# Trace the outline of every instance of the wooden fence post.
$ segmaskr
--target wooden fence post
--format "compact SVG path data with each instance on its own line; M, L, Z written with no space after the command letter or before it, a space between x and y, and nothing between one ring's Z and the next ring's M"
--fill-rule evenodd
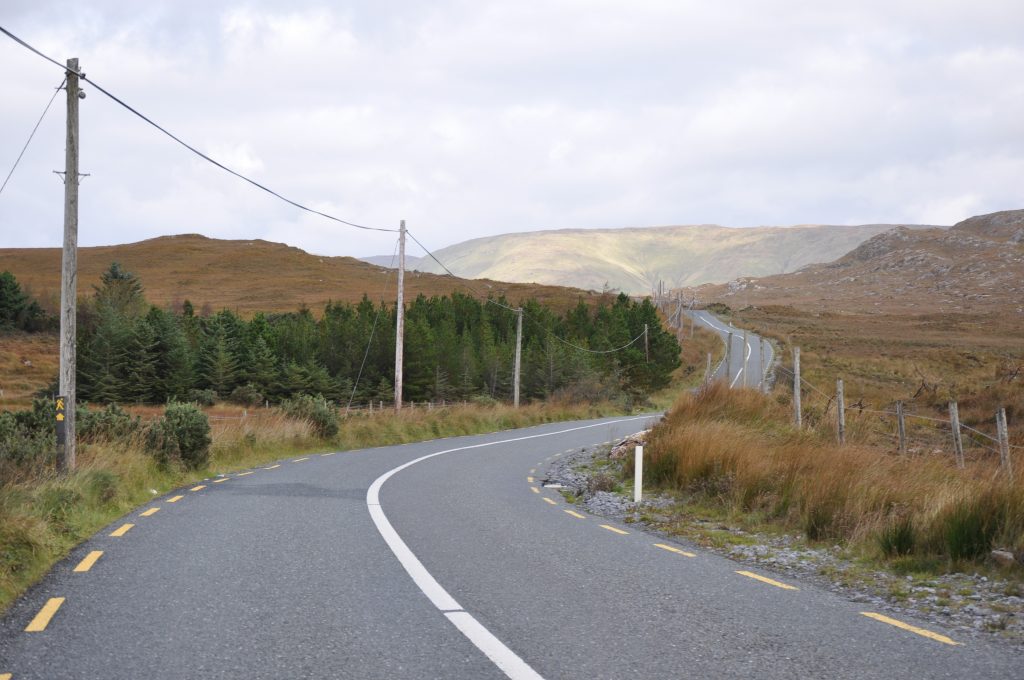
M902 401L897 401L896 404L897 424L898 442L898 450L900 454L906 453L906 433L905 424L904 405Z
M704 381L705 383L709 382L712 376L712 353L708 352L707 355L707 362L705 376Z
M800 429L802 425L801 388L800 365L800 348L795 346L794 351L794 408L794 418L796 427Z
M957 466L961 469L965 467L962 439L957 401L952 401L948 403L950 415L955 457Z
M1012 475L1012 465L1010 456L1008 426L1005 408L1000 408L997 414L997 436L999 444L1001 467L1007 475Z
M837 431L839 444L845 444L845 409L844 386L842 379L837 379Z

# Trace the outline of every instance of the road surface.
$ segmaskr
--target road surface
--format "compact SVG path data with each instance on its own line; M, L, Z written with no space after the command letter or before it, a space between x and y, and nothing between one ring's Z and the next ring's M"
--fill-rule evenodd
M770 342L765 341L762 348L762 338L751 331L747 331L745 343L743 329L736 328L723 321L711 313L703 310L689 310L684 311L700 325L719 334L725 344L729 344L729 334L732 333L732 351L728 363L723 359L714 369L713 379L723 379L727 377L731 387L764 387L771 366L774 360L774 351ZM762 365L762 349L764 361Z
M633 526L583 514L541 483L556 457L647 428L651 417L594 420L345 453L303 456L174 491L116 521L72 553L0 619L0 679L9 672L12 680L258 678L460 679L515 678L1021 678L1024 656L1007 648L904 618L888 621L867 616L885 614L808 584L741 565L689 545L646 534Z

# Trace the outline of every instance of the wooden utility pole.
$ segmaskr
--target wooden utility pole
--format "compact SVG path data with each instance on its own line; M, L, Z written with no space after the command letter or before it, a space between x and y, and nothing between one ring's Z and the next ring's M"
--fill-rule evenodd
M394 393L395 411L399 412L402 407L403 393L403 368L404 346L404 284L405 262L405 246L406 230L405 221L401 220L400 224L398 281L396 331L395 372Z
M644 329L644 336L645 358L645 362L649 364L649 326L645 322Z
M837 431L839 444L845 444L845 406L844 385L842 379L837 379L836 396L837 394Z
M951 425L956 463L959 468L965 467L961 430L958 409L958 405L956 401L948 402L951 421Z
M79 98L85 95L79 89L79 63L77 58L67 59L66 89L67 103L66 157L64 179L65 192L64 225L61 284L59 392L66 400L63 454L58 460L58 472L72 472L76 466L76 429L75 425L76 381L77 247L79 164Z
M516 345L514 367L514 407L518 408L520 404L520 387L521 365L522 324L523 320L523 308L519 307L516 311L517 315Z
M793 397L794 405L794 421L797 428L800 429L802 425L801 385L800 368L800 347L794 347L794 384L793 389L794 393Z

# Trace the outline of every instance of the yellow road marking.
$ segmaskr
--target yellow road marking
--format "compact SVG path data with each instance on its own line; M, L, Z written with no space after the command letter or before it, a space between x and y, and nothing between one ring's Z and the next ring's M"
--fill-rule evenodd
M62 596L57 598L50 598L25 629L25 632L40 632L45 630L53 616L65 601Z
M296 459L292 461L292 462L296 463L305 461L310 459L308 457L304 457L302 458Z
M11 680L12 678L12 674L8 673L2 673L4 674L0 674L0 680Z
M277 464L264 468L266 470L272 470L280 467L280 464Z
M557 505L557 503L553 500L547 497L543 497L543 500L549 504L553 505Z
M225 477L224 477L216 479L212 482L216 484L218 483L222 483L227 481L231 478Z
M534 481L534 477L530 476L527 476L527 479L528 483L532 484Z
M943 635L902 622L877 613L869 612L861 612L862 615L917 634L930 639L952 646L959 646L961 644Z
M112 537L119 537L124 536L131 528L135 525L131 523L126 523L114 531L109 535Z
M782 589L795 591L800 589L795 587L748 571L737 571L736 573L765 583Z
M185 497L181 495L177 495L167 500L168 503L175 503Z
M585 516L574 511L570 510L564 510L566 513L574 517L581 519L585 519Z
M530 487L532 492L538 494L540 493L539 489L536 487L532 487L532 486Z
M240 473L236 475L236 477L240 477L249 475L254 474L254 471L249 471L241 473Z
M84 572L88 572L97 561L103 554L103 551L96 550L89 553L72 571L80 573Z
M160 509L159 507L155 507L147 510L141 513L142 518L143 517L147 517L152 515L158 512Z
M629 532L625 531L609 525L600 525L601 527L618 534L624 535L628 535Z
M681 550L677 548L664 544L654 544L654 546L671 552L683 555L689 557L695 557L697 556L693 553Z
M207 487L204 485L198 485L198 486L191 488L190 491L195 492L199 491Z

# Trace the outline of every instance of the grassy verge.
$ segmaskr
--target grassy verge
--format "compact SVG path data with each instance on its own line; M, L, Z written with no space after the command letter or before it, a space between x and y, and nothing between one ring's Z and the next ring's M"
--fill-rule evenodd
M647 445L647 483L679 495L682 514L718 518L753 529L774 527L782 531L799 531L810 541L844 545L865 558L881 561L901 570L957 570L984 563L993 548L1003 548L1024 558L1024 476L1019 467L1012 478L1000 473L994 461L977 461L960 471L946 455L897 456L871 443L869 432L852 436L845 447L836 445L830 428L795 430L790 424L789 409L775 398L749 390L729 390L716 383L694 394L683 394L665 420L652 431Z
M707 354L712 354L712 369L724 358L725 348L723 341L716 333L702 328L695 328L692 337L689 333L689 323L679 335L681 366L673 373L671 386L649 397L656 410L668 410L680 395L701 385L705 376Z
M81 542L115 519L160 494L211 475L241 469L302 452L351 449L404 443L442 437L482 433L543 423L604 416L622 412L614 405L571 405L545 402L516 409L506 406L459 406L433 410L415 409L396 416L390 412L344 418L337 436L327 440L316 437L311 423L288 418L276 410L255 410L246 418L211 420L213 442L209 464L201 470L163 469L144 451L139 436L128 441L85 444L79 448L79 468L71 475L39 474L0 486L0 612L6 609L13 600Z

